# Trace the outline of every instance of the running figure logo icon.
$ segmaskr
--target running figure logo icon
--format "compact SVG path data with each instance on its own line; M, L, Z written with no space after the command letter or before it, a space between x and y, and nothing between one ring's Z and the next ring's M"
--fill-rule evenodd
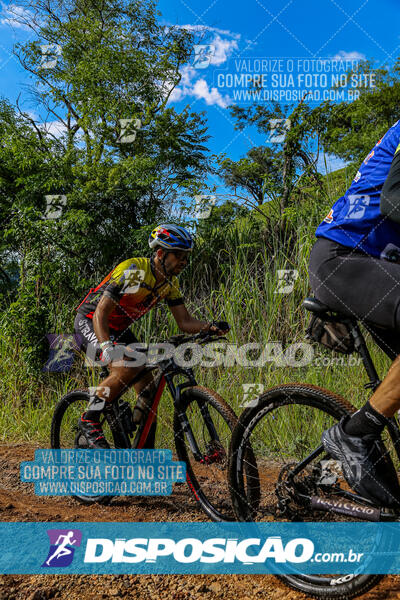
M66 567L71 564L74 556L75 548L80 546L82 538L82 531L75 529L53 529L47 531L50 543L50 547L47 558L41 566L44 567Z

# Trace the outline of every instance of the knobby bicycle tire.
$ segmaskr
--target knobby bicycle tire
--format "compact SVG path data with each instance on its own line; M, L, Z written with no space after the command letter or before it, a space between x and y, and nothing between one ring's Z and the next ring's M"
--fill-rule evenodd
M209 434L199 408L203 404L209 408L210 415L218 434L223 458L220 462L212 463L202 462L194 458L181 426L177 411L174 415L174 427L175 443L178 459L186 463L187 483L196 500L208 516L215 521L231 521L235 520L231 504L227 478L228 452L231 434L237 422L237 418L233 410L216 392L201 386L195 386L183 391L182 398L185 412L197 443L201 452L206 455L210 447L212 448L213 440L209 439ZM256 505L258 488L257 489L258 475L257 466L251 449L247 449L247 475L253 480L252 494L248 501Z
M301 384L294 383L277 386L268 390L255 402L249 407L244 410L239 419L232 436L230 451L230 459L229 480L232 497L232 502L237 520L242 521L252 521L255 513L247 500L244 479L244 448L248 445L251 432L256 425L270 412L281 406L298 405L310 406L319 409L338 421L342 416L354 412L355 408L343 398L329 391L313 385ZM316 575L277 575L278 578L291 587L318 599L348 600L364 593L376 585L382 579L383 575L337 575L330 578Z

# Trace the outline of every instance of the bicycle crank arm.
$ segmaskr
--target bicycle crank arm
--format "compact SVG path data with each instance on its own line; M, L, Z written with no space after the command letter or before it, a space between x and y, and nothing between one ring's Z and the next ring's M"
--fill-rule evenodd
M364 504L370 507L376 508L372 501L357 494L341 489L343 488L337 487L339 488L334 488L334 492L335 496L339 496L343 498L345 498L350 501ZM330 492L325 492L328 493Z
M324 452L325 452L324 448L321 444L320 446L304 459L295 466L290 472L290 476L292 477L298 474L299 473L309 464L317 457Z

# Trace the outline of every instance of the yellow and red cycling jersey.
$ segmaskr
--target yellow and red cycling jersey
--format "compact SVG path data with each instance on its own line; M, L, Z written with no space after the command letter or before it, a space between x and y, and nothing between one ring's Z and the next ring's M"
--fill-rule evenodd
M184 303L180 291L177 277L173 277L156 285L153 260L149 258L131 258L121 263L110 272L97 287L91 289L77 309L78 313L82 314L87 317L92 318L98 303L103 294L115 301L115 308L109 316L109 326L114 329L120 331L125 329L133 322L137 320L149 311L158 302L165 299L170 307Z

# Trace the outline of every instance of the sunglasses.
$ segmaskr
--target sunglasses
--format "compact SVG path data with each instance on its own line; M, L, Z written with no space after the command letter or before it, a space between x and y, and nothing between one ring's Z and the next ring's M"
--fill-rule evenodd
M185 251L181 250L178 250L174 251L169 251L178 259L186 258L188 261L190 253L190 252Z

